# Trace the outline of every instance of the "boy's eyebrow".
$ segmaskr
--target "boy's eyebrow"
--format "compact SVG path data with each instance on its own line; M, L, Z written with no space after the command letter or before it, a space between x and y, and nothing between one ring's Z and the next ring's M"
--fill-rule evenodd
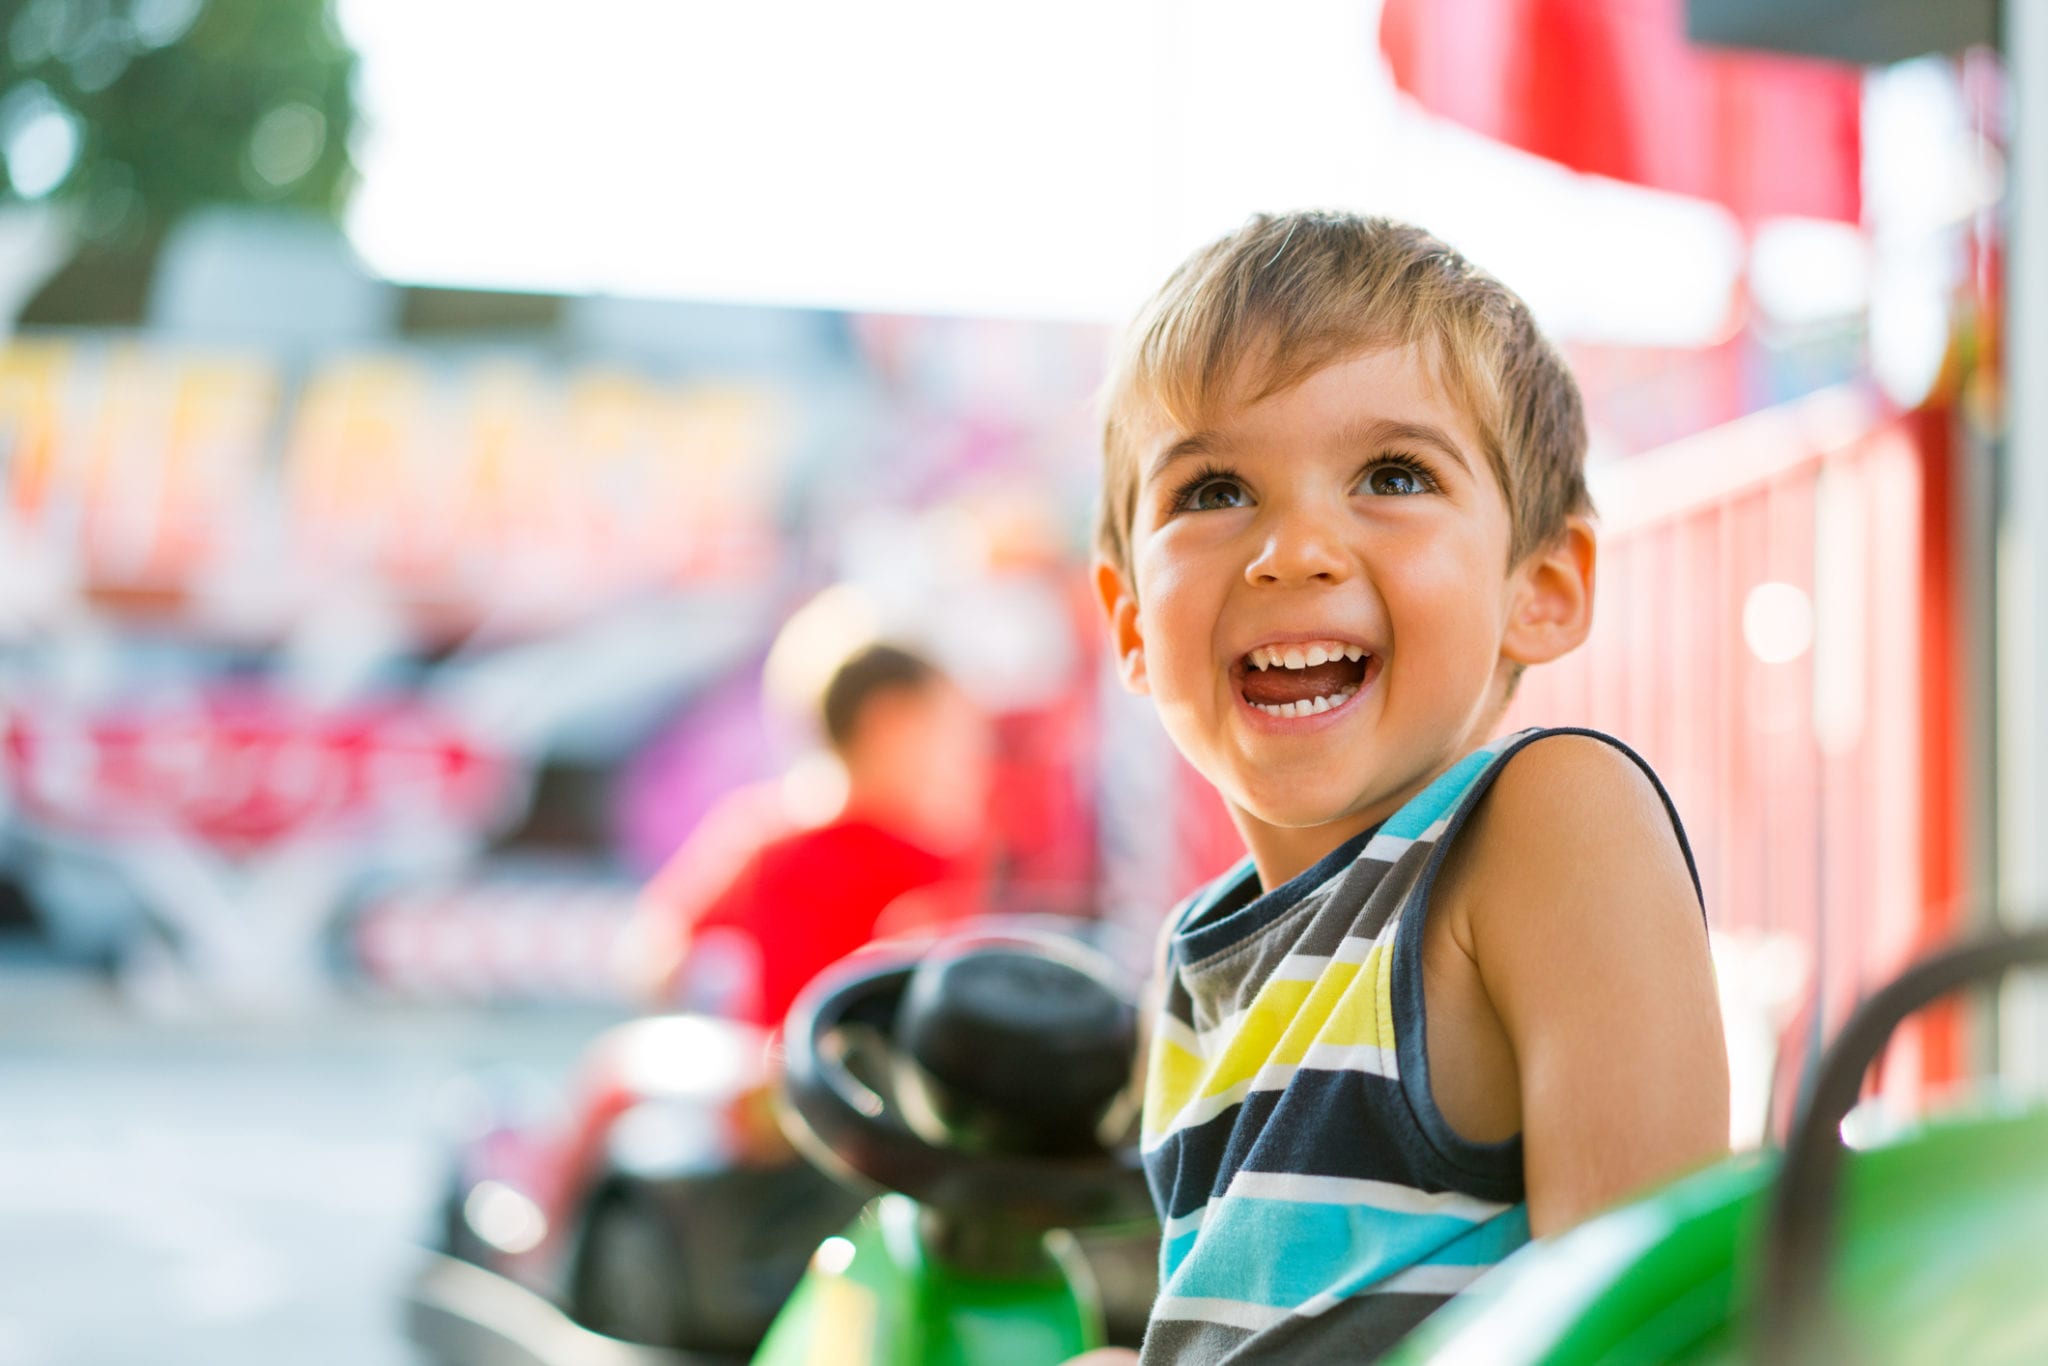
M1340 445L1380 448L1390 444L1419 444L1433 447L1456 462L1469 475L1471 471L1470 461L1456 442L1442 429L1429 424L1388 419L1380 419L1340 430L1337 440Z
M1217 444L1213 434L1207 431L1198 431L1183 436L1166 447L1154 458L1146 474L1147 479L1155 479L1171 464L1184 457L1212 453Z
M1333 442L1340 447L1360 447L1379 450L1389 445L1408 444L1433 447L1470 474L1471 462L1456 441L1444 430L1431 424L1390 419L1378 419L1339 428ZM1174 462L1187 457L1214 453L1220 444L1215 432L1198 431L1184 435L1167 446L1153 459L1146 473L1146 480L1155 479Z

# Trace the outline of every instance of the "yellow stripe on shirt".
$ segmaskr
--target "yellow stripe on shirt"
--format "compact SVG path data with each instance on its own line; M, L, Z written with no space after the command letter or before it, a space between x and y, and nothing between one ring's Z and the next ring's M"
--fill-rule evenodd
M1153 1039L1144 1112L1148 1119L1166 1120L1156 1131L1147 1126L1147 1142L1171 1132L1186 1119L1208 1118L1217 1107L1201 1103L1228 1096L1241 1097L1269 1067L1289 1072L1303 1063L1313 1049L1380 1049L1391 1055L1396 1045L1392 1019L1388 944L1376 943L1360 964L1333 958L1313 980L1273 978L1261 987L1249 1007L1219 1028L1195 1038L1200 1054L1163 1034Z

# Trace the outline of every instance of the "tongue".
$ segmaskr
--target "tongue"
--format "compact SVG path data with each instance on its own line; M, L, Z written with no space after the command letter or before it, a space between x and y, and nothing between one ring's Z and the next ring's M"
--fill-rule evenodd
M1255 704L1274 705L1309 700L1319 696L1332 695L1359 682L1362 672L1361 662L1342 659L1300 669L1276 668L1261 670L1247 668L1242 685L1242 693L1246 700Z

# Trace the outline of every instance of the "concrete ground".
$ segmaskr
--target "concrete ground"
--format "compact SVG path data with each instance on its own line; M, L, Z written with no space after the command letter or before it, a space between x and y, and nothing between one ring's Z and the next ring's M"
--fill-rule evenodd
M397 1296L442 1177L435 1103L449 1077L467 1068L515 1063L558 1085L581 1045L616 1016L587 1010L422 1008L349 1000L299 1019L143 1018L98 978L0 952L0 1366L405 1366L415 1359L398 1331Z

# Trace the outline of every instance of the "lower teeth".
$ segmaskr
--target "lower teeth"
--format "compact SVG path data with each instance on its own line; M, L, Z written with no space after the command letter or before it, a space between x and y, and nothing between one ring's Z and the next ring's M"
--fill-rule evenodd
M1302 701L1277 704L1250 703L1254 708L1269 715L1291 718L1323 713L1342 705L1357 693L1357 688L1347 688L1333 695L1328 695Z

